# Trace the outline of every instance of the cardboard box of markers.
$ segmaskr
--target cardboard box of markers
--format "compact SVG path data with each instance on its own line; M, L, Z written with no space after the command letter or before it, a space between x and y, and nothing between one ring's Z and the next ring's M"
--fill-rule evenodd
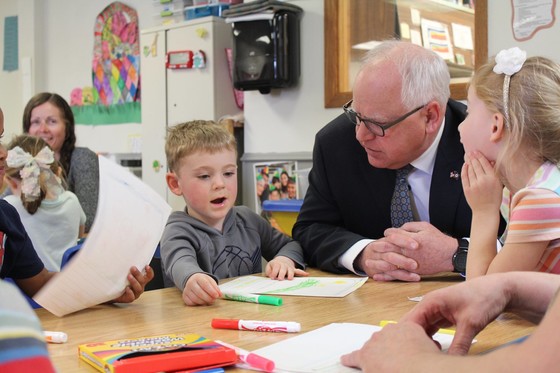
M187 369L191 370L218 367L235 364L237 360L237 355L234 349L224 346L197 334L167 334L155 336L88 343L78 346L79 357L86 362L101 372L121 373L168 372Z

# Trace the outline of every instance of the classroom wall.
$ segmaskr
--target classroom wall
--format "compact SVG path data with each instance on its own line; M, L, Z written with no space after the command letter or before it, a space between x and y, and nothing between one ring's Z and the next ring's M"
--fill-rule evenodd
M98 0L94 1L82 0L75 1L61 0L36 0L44 3L44 13L45 25L42 43L47 51L45 67L45 83L41 86L37 87L37 91L54 91L69 99L71 90L77 87L92 86L91 75L91 66L94 42L93 34L96 16L108 5L114 1L108 0ZM80 125L76 127L78 145L89 147L98 152L132 152L134 139L142 136L141 124L119 124L107 126L92 126ZM123 1L123 3L136 9L139 16L139 29L158 25L161 20L153 15L157 13L157 2L150 0Z
M0 104L6 116L6 139L21 132L21 118L25 104L33 94L43 91L57 92L69 100L71 90L76 87L91 86L91 63L93 55L93 31L96 17L112 0L1 0L0 5L0 15L3 25L5 16L17 15L19 24L19 70L14 72L0 72ZM77 125L77 145L87 146L98 152L130 152L134 139L141 135L141 124L122 124L107 126L91 126ZM124 0L123 3L136 9L139 16L139 25L141 29L155 26L161 24L161 19L155 16L158 12L158 2L151 0ZM30 61L31 69L28 75L24 66L25 60ZM1 40L3 40L3 26L0 31ZM0 55L3 61L3 48Z
M31 70L24 74L21 69L14 71L7 72L3 70L4 54L4 48L0 48L0 65L2 68L0 71L0 106L3 110L5 123L5 139L11 138L13 134L20 133L21 123L21 115L23 111L24 103L30 98L36 83L34 67L30 66ZM36 13L35 0L2 0L0 3L0 14L1 18L0 35L1 46L4 46L4 17L18 16L19 59L21 64L22 56L30 56L35 54L36 46L35 35L41 24L41 18L37 16L37 22L33 22Z
M488 48L488 55L491 57L498 53L500 50L516 46L526 51L529 56L536 55L546 56L560 62L560 49L556 48L560 27L558 23L560 18L560 6L556 5L554 13L556 19L552 27L540 30L535 33L532 39L525 41L518 41L514 39L512 28L512 19L513 13L512 2L504 2L492 0L488 0L488 27L489 31Z
M7 73L0 70L0 104L5 111L7 134L19 132L21 114L26 101L25 92L34 93L45 90L55 91L68 98L72 87L91 85L90 67L93 45L93 27L96 16L111 0L1 0L0 5L0 17L15 15L19 15L20 61L26 57L31 58L31 80L25 85L21 71ZM325 109L323 105L324 88L323 0L289 0L305 9L301 25L301 76L298 87L274 91L264 96L257 91L245 92L245 152L250 153L310 152L312 148L314 135L325 123L340 113L340 109ZM532 40L525 42L514 42L511 30L511 2L489 1L489 55L515 44L525 49L531 54L544 54L560 60L560 51L549 46L554 44L559 28L556 23L553 28L539 31ZM142 133L142 126L137 124L106 126L78 126L78 143L98 151L121 152L130 152L131 140ZM139 12L141 29L156 26L159 21L154 15L155 0L123 0L124 3L134 7ZM0 40L3 40L3 27L0 27ZM556 6L556 18L559 11ZM145 141L143 146L150 146Z
M329 121L343 111L339 109L324 109L324 59L323 0L303 0L290 2L303 8L304 12L301 22L301 77L297 87L272 91L270 95L263 95L257 91L245 92L245 151L251 153L311 151L315 133Z
M276 90L266 96L257 92L245 92L245 151L251 153L271 152L276 153L310 151L313 143L313 136L324 124L338 113L339 109L323 109L323 0L292 0L304 9L301 27L301 78L297 87L283 90ZM18 15L20 28L20 64L23 58L31 58L33 83L29 90L33 94L40 91L55 91L68 99L72 88L91 85L91 64L93 45L93 30L96 14L113 1L107 0L1 0L0 5L0 16ZM77 126L78 144L102 152L130 152L135 141L142 133L142 126L138 124L121 124L108 126ZM22 69L13 73L0 72L0 83L3 88L0 97L0 105L5 108L7 135L20 132L21 113L28 98L22 96ZM159 19L154 16L157 2L152 0L123 0L122 2L135 8L139 14L140 29L149 28L159 24Z

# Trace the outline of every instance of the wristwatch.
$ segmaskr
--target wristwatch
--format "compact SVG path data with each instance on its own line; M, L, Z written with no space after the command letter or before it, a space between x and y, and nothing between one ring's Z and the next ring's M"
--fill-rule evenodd
M454 272L460 273L464 276L466 271L467 255L468 251L469 241L463 238L462 238L458 240L459 242L459 246L452 258L452 263L454 268Z

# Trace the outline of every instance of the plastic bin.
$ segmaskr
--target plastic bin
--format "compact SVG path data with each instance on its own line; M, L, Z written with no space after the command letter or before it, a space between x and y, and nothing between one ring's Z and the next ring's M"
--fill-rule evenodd
M212 4L204 5L200 6L186 7L184 11L184 16L185 20L189 20L203 17L212 16L221 17L223 11L229 8L230 4L221 3L216 4Z
M307 168L307 169L296 170L295 173L297 177L298 193L298 198L302 199L304 198L308 188L309 183L308 179L311 168Z
M197 6L201 5L218 4L218 3L225 4L233 5L243 3L243 0L217 0L219 1L213 0L190 0L191 4Z
M263 211L269 213L281 229L285 233L291 236L292 228L296 221L304 199L297 199L295 200L264 200L262 206Z

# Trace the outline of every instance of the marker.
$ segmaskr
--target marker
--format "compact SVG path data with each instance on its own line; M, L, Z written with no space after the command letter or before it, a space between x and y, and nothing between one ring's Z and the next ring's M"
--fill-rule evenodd
M66 343L68 339L68 338L67 334L63 332L49 331L44 331L44 334L46 342L51 343Z
M280 298L270 296L262 295L247 293L241 293L237 292L224 291L222 294L222 298L228 300L238 301L272 305L277 306L282 305L282 299Z
M266 332L280 332L291 333L300 332L301 328L300 323L295 322L273 321L242 320L235 319L212 319L211 325L213 328L224 329L244 330Z
M211 368L207 369L201 368L203 369L199 369L180 371L174 371L174 373L225 373L225 370L222 368Z
M276 364L272 361L261 356L235 346L226 343L218 340L214 341L226 347L233 349L236 353L240 361L260 370L267 372L273 372Z

